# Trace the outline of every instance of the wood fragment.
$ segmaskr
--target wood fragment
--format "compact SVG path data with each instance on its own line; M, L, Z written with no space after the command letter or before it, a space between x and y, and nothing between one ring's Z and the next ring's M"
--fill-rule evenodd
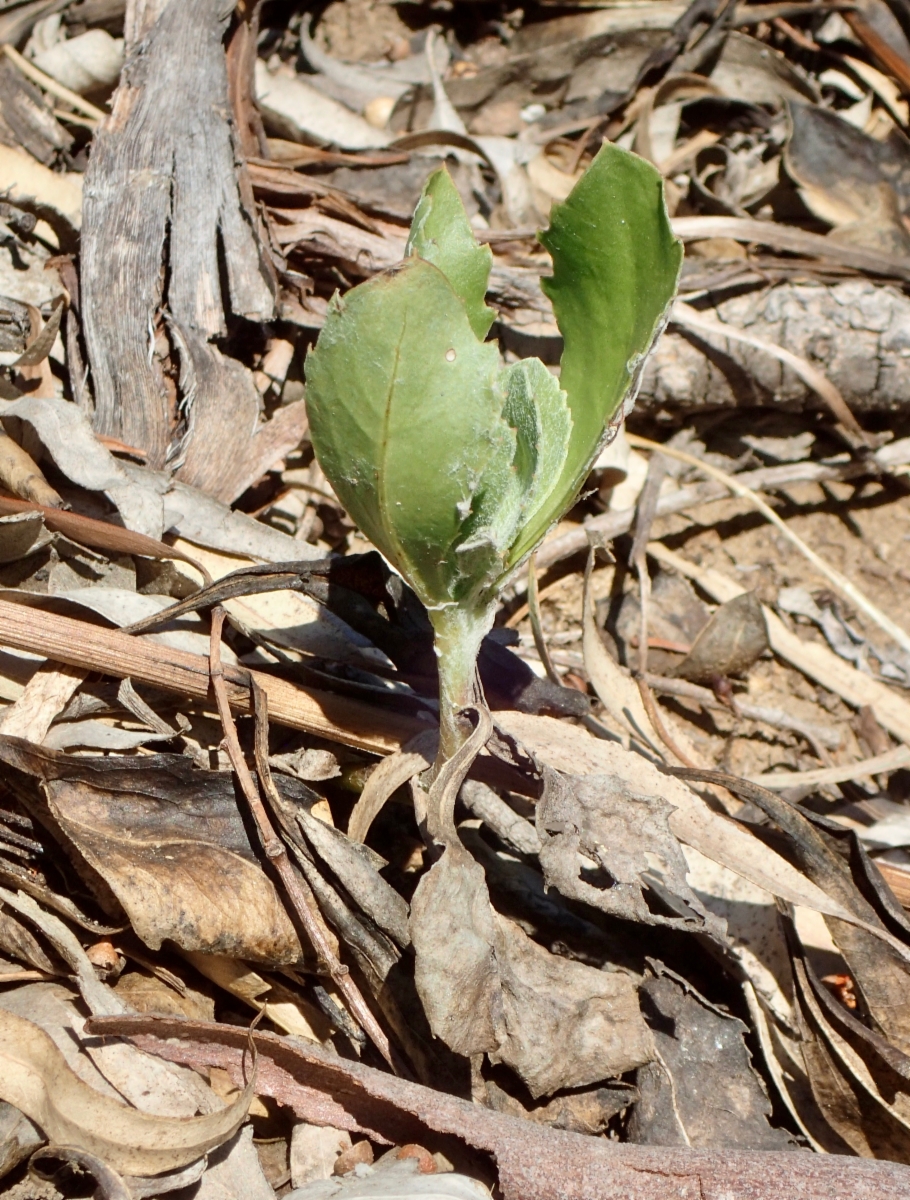
M254 321L270 320L274 307L269 264L256 236L254 214L245 211L237 164L242 163L229 120L228 80L222 39L228 11L218 0L186 0L142 9L149 23L127 36L127 59L111 112L96 134L86 179L81 283L84 330L94 389L96 431L147 451L151 467L160 468L175 454L181 463L177 476L228 502L300 439L302 411L293 405L280 410L275 423L259 424L260 398L250 371L211 343L226 333L226 312ZM180 361L179 414L165 376L158 338L169 344L163 356ZM112 255L109 248L122 242L130 246L129 256ZM228 295L222 295L221 262L226 269Z
M130 677L135 684L143 683L200 700L211 700L208 660L203 656L175 650L154 641L7 601L0 601L0 644L43 655L52 660L119 678ZM267 696L273 721L378 754L388 754L428 726L424 721L349 698L296 685L280 678L228 666L223 668L230 708L241 713L252 713L248 682L252 676Z

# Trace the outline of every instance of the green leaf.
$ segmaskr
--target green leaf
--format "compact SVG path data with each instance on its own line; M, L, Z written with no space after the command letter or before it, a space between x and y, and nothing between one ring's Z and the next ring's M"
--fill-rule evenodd
M483 343L493 315L484 302L491 261L489 249L477 246L457 191L445 169L430 176L416 211L405 263L332 301L324 328L306 363L311 433L319 460L340 499L365 533L412 585L433 614L459 605L466 617L489 614L498 586L573 500L660 327L676 286L682 251L668 227L659 173L644 161L607 144L564 204L554 209L551 227L541 238L553 256L554 277L544 281L566 343L559 382L536 358L500 369L497 347Z
M509 561L519 562L572 503L602 445L612 422L620 420L625 400L633 398L643 360L664 326L676 288L684 251L673 235L666 214L661 176L655 168L642 159L606 142L565 202L552 208L550 228L539 237L553 259L553 275L541 284L551 300L564 343L559 385L566 391L573 424L566 459L546 503L540 505L513 548Z
M485 299L492 261L490 246L480 246L476 241L459 194L447 170L443 166L433 173L426 183L415 211L405 255L415 254L438 267L445 275L465 306L472 329L481 341L485 338L495 317L494 311L485 305Z
M307 400L311 434L319 460L340 499L365 534L410 582L428 608L470 600L501 574L503 555L515 534L520 507L516 474L511 468L517 437L504 419L497 346L478 341L462 302L440 269L415 256L395 270L378 276L331 303L319 341L306 360Z

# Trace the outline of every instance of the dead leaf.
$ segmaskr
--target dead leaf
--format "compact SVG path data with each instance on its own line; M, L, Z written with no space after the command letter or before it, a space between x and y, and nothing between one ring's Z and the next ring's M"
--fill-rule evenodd
M258 865L237 805L232 778L228 773L200 772L181 756L155 756L137 760L126 758L73 758L8 738L0 744L0 758L42 779L53 818L78 853L84 876L97 890L101 882L110 889L129 916L136 933L154 950L168 937L184 949L235 955L255 962L292 963L301 958L300 944L273 885Z
M896 131L882 143L848 123L830 109L796 102L790 106L791 134L783 157L788 172L797 184L803 199L813 213L836 228L838 239L901 258L910 257L910 235L901 217L910 210L910 149L903 134Z
M601 775L572 776L547 772L543 799L538 803L536 822L541 844L540 859L548 885L556 887L565 897L587 903L613 915L651 925L667 925L703 932L723 939L723 926L708 913L686 881L687 866L683 851L668 822L674 806L657 792L631 791L627 782L617 776ZM682 905L682 915L666 915L664 896L668 893Z
M642 1097L630 1116L630 1140L643 1144L774 1150L794 1149L789 1134L770 1125L771 1103L753 1066L743 1037L748 1028L734 1017L723 1013L666 973L645 981L641 989L656 1045L655 1060L638 1071L636 1082Z
M482 868L458 845L449 845L427 874L420 881L411 902L410 933L415 952L415 983L432 1030L455 1052L468 1056L498 1049L502 1024L498 974L495 956L496 929Z
M635 980L625 973L600 970L553 954L527 936L516 923L497 916L496 956L501 978L501 999L507 1033L490 1060L505 1062L515 1070L535 1099L564 1089L578 1088L619 1076L652 1059L653 1043L639 1009Z
M737 675L747 670L769 647L767 630L761 605L752 592L745 592L717 608L706 628L700 632L688 654L682 661L669 669L668 674L697 682L707 682L720 676Z
M123 1173L140 1175L155 1174L186 1165L232 1136L244 1119L255 1088L251 1081L237 1101L222 1111L196 1118L164 1118L135 1111L94 1091L76 1076L46 1033L31 1022L7 1012L0 1014L0 1097L21 1110L53 1141L86 1149Z

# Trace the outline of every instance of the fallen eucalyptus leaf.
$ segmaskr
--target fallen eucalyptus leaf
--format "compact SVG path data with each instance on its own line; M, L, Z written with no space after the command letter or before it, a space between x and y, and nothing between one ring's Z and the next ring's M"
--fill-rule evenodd
M165 1118L138 1112L91 1089L77 1077L47 1034L34 1023L7 1012L0 1012L0 1097L23 1112L54 1142L87 1150L122 1173L148 1176L187 1165L232 1136L244 1119L255 1089L251 1081L234 1103L219 1112L196 1118Z
M364 913L368 915L403 949L411 943L408 928L408 904L379 874L379 870L388 864L363 843L349 840L345 834L315 817L304 803L297 806L297 821L307 841L318 856L332 871Z
M237 802L231 774L199 771L182 755L159 755L139 759L108 757L72 757L10 738L0 740L0 760L41 780L52 819L78 853L73 862L96 894L113 894L129 917L136 934L154 950L168 937L184 949L229 954L255 962L293 963L301 957L300 943L274 887L257 863Z

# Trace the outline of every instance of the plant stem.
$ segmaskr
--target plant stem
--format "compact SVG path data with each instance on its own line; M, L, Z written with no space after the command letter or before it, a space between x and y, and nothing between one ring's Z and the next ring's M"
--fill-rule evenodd
M470 735L472 727L458 717L461 711L480 702L481 696L477 676L477 658L483 638L492 626L496 607L492 606L475 610L467 610L454 606L431 611L430 615L435 631L435 650L438 662L439 686L440 741L435 771L454 756Z

